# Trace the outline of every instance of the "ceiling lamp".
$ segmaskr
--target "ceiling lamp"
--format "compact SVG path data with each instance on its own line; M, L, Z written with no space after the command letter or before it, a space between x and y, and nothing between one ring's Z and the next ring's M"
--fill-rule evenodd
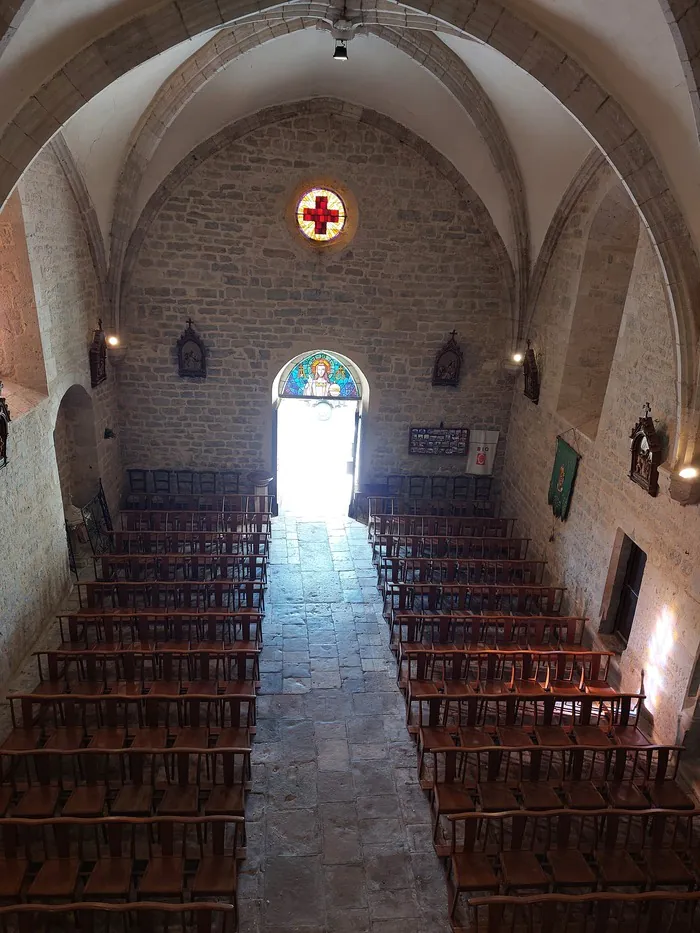
M347 41L342 39L336 39L336 43L333 58L334 61L348 61L347 46Z

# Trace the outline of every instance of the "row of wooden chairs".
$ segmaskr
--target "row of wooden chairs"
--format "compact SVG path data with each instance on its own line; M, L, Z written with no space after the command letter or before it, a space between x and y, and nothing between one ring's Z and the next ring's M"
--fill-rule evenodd
M255 721L256 688L254 682L194 682L185 694L180 693L181 683L153 682L147 693L118 692L118 685L110 685L114 693L91 692L86 684L81 685L84 692L58 693L13 693L8 695L13 729L22 732L39 731L40 735L50 732L52 747L78 748L99 733L104 733L108 743L119 738L124 741L130 728L159 727L184 729L187 736L208 748L210 725L238 729L242 724L249 729ZM15 739L14 731L7 741ZM244 706L247 714L241 714Z
M151 470L132 468L127 470L128 493L136 495L149 493L162 494L176 493L194 495L206 495L218 493L225 495L239 495L240 471L234 470L157 469Z
M390 497L397 497L406 496L414 498L430 497L460 499L488 499L492 484L492 477L468 474L450 475L443 475L389 474L383 482Z
M65 649L36 652L39 682L34 692L70 692L83 683L101 684L106 692L110 684L122 685L139 683L143 692L160 682L180 681L183 690L196 682L220 681L226 683L238 681L260 681L259 660L260 648L247 646L237 648L235 644L225 648L199 648L165 647L148 650L135 649L131 646L118 650L85 650Z
M368 523L368 538L372 543L377 535L396 535L482 537L492 537L513 538L514 520L507 518L494 518L482 516L459 516L406 514L402 515L395 514L389 515L371 514Z
M235 581L252 580L267 582L267 558L262 555L218 554L139 554L105 554L93 558L94 563L95 579L103 581L116 580L162 580L166 581L231 579Z
M257 532L173 531L155 532L147 531L111 531L110 536L113 543L113 552L117 554L236 554L269 556L270 543L271 537L269 533Z
M200 611L163 609L135 610L113 609L102 612L86 609L79 612L58 616L61 642L77 649L90 648L117 649L124 645L139 646L146 650L176 645L184 649L204 649L207 645L220 647L224 650L230 647L253 645L262 646L262 630L263 614L259 611L223 612L219 610L206 610Z
M150 580L135 582L127 581L89 582L75 584L81 609L96 610L115 609L138 610L163 609L181 609L195 611L214 609L227 609L234 613L246 609L264 611L264 582L250 580L238 581L218 579L205 581L183 580L173 581Z
M599 891L594 893L574 894L543 894L512 896L489 896L468 899L470 918L469 933L513 933L520 930L535 931L539 933L608 933L612 930L629 930L635 933L696 933L700 928L700 891L652 891L637 893Z
M566 587L538 585L430 583L399 583L387 584L383 604L384 615L390 625L390 641L394 636L395 622L397 614L418 614L435 613L475 615L489 614L498 615L523 615L560 616Z
M484 734L496 734L502 744L517 746L528 743L568 745L572 742L605 747L613 744L634 747L650 745L649 741L638 726L645 697L643 693L588 692L574 695L569 691L551 691L534 695L524 691L500 692L493 693L466 691L444 692L437 688L421 696L413 695L410 700L418 705L417 721L413 723L412 714L408 719L410 733L418 736L422 747L426 736L420 737L421 729L458 729L463 739L477 745L484 744ZM443 740L440 747L449 743Z
M572 616L454 615L446 612L433 614L397 613L394 617L392 648L400 661L403 647L424 646L437 650L464 647L517 647L531 650L580 646L586 621L584 617Z
M182 902L199 898L224 898L235 907L237 890L238 834L243 821L241 817L209 815L205 817L127 817L24 819L6 818L0 821L3 870L0 874L0 897L4 900L107 900L174 899Z
M583 811L566 809L543 811L505 811L498 813L463 813L448 816L452 829L449 861L453 892L451 912L453 917L460 893L489 892L497 894L606 889L613 887L641 891L660 888L684 888L691 892L700 879L700 812L658 809L649 812L616 808Z
M112 919L123 933L153 933L156 929L168 933L171 928L178 933L227 933L236 926L236 905L218 901L198 901L185 904L149 901L119 903L93 900L74 903L53 904L23 903L0 907L0 924L3 930L19 933L51 933L71 927L84 933L94 933L98 930L110 933Z
M219 745L210 749L135 745L124 749L89 748L61 750L47 749L1 750L0 760L3 770L3 783L0 789L0 817L42 819L57 816L85 818L106 816L150 816L154 815L185 816L229 814L244 817L245 792L251 778L250 746L230 747ZM146 735L146 740L160 738Z
M436 649L420 645L408 646L404 643L401 647L398 669L398 681L410 704L412 698L431 695L431 692L468 696L472 693L483 693L488 695L512 693L538 695L553 691L574 696L590 692L615 694L615 688L607 682L613 652L587 649L557 649L532 651L515 648L462 648Z
M163 532L173 531L186 532L209 532L232 533L238 532L271 534L271 513L267 511L261 512L205 510L195 511L187 510L147 509L121 510L120 519L121 531L140 531Z
M597 746L529 746L501 747L490 745L469 748L449 747L431 750L432 770L421 777L421 786L430 792L434 823L433 839L439 854L445 854L445 848L439 839L441 818L456 813L476 811L495 812L520 808L535 811L568 807L575 810L592 810L614 807L643 811L659 808L674 810L692 810L696 804L677 782L678 769L683 748L678 746L651 746L645 749L601 748Z
M547 561L457 558L411 557L383 557L377 561L377 584L385 591L390 584L401 583L441 583L533 585L542 583Z
M439 535L409 535L375 534L372 543L372 558L375 563L382 558L419 558L423 557L444 558L508 560L526 560L531 539L518 537L474 537Z

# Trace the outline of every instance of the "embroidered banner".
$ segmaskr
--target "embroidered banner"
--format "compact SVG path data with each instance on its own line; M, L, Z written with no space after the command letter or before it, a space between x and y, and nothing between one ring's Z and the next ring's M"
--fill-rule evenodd
M552 506L554 515L565 521L568 515L572 493L580 457L578 453L566 442L558 436L555 458L549 490L548 501Z

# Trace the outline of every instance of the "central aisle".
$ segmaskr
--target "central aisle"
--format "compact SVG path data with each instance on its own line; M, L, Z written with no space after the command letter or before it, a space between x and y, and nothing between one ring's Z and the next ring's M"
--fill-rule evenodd
M365 526L346 518L308 523L284 514L274 522L266 607L257 730L253 748L253 790L247 801L248 853L240 879L241 933L283 933L294 930L322 933L440 933L449 930L444 872L433 851L429 806L416 780L416 752L405 726L405 708L398 686Z

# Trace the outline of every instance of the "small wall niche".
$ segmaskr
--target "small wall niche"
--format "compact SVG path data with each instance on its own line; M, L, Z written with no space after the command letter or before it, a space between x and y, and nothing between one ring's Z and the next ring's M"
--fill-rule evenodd
M646 563L647 555L622 529L618 529L608 572L601 609L601 623L599 629L601 634L615 635L621 644L626 647L630 638Z

